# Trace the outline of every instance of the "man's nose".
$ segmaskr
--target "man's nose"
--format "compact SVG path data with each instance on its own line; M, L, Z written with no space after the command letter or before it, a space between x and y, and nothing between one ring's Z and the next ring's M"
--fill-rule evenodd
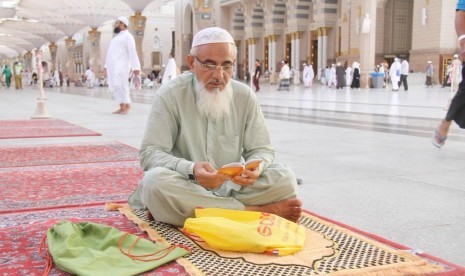
M223 79L224 69L223 71L222 67L218 67L213 70L212 77L218 80L222 80Z

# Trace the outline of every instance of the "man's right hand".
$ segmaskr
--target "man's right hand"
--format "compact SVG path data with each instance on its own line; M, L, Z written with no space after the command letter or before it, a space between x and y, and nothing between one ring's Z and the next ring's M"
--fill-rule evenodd
M195 164L193 170L195 176L198 184L207 189L215 189L221 186L228 178L227 176L220 174L216 174L217 170L208 162L199 162Z

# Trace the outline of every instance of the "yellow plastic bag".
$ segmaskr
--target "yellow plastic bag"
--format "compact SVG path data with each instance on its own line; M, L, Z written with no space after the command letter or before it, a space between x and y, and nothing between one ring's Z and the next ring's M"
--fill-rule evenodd
M193 236L197 235L211 247L216 249L232 251L260 253L270 254L282 256L292 254L299 251L303 248L305 240L305 232L304 227L273 214L259 212L232 210L215 208L195 209L196 218L190 218L185 221L184 230L187 234Z

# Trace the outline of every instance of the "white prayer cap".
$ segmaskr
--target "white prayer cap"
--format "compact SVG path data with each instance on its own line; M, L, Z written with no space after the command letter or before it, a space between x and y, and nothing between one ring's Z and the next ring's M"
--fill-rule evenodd
M429 64L433 63L431 62L433 61L428 61Z
M196 47L196 46L214 43L229 43L235 45L234 39L233 38L229 33L229 32L224 29L217 27L210 27L201 30L195 34L192 44L192 48Z
M458 54L454 54L453 58L454 57L456 60L458 58Z
M304 63L303 62L303 66L306 66L308 64Z
M398 58L394 58L394 62L396 62L400 60Z
M117 20L123 23L127 26L129 26L129 20L124 16L119 16Z
M341 66L341 62L340 64L338 61L337 66Z

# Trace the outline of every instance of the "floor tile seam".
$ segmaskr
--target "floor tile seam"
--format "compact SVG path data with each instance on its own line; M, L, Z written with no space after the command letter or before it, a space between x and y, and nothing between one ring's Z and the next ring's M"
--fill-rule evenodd
M431 132L434 128L433 124L431 127L422 126L418 126L414 124L410 125L411 124L396 124L381 122L377 122L360 120L356 120L344 119L333 117L329 117L314 115L293 114L281 113L277 112L263 111L264 114L270 116L274 115L277 116L285 116L293 118L303 118L314 119L324 121L333 121L344 122L348 124L372 125L381 126L403 128L409 129L422 130ZM437 123L436 119L433 123ZM413 121L409 123L414 123Z
M429 121L433 120L437 121L437 118L424 117L404 115L394 115L388 114L372 113L362 112L350 111L336 110L326 109L310 108L296 107L288 106L282 105L284 106L271 105L261 104L259 105L263 108L261 109L272 108L284 108L300 110L307 111L335 114L344 114L359 115L373 117L386 117L390 118L409 119L413 119L421 121L422 120Z
M411 131L399 129L386 128L378 127L370 127L366 125L354 124L340 124L342 123L324 121L316 119L290 119L289 116L285 116L273 115L265 114L265 118L283 121L288 121L298 123L310 124L326 126L335 127L363 130L374 132L378 132L394 134L399 134L412 136L419 137L432 137L433 129L429 131ZM461 141L465 141L465 136L461 136L449 134L448 136L448 140Z
M415 182L422 185L425 185L437 188L443 190L454 192L463 193L465 196L465 185L463 190L455 188L446 187L444 186L438 185L424 181L412 178L411 176L405 175L398 175L400 176L395 176L397 177Z
M435 224L425 226L411 227L406 228L403 230L414 230L412 231L419 230L424 230L434 228L438 228L447 227L456 226L460 225L465 224L465 219L462 221L456 221L447 223Z
M441 111L444 107L443 106L423 105L416 105L400 104L382 103L364 102L342 101L320 100L311 100L296 98L277 98L275 97L271 98L259 97L259 100L267 100L274 101L279 100L280 102L287 101L292 101L310 103L320 103L341 104L362 105L377 106L400 107L416 108L437 109L441 109Z

